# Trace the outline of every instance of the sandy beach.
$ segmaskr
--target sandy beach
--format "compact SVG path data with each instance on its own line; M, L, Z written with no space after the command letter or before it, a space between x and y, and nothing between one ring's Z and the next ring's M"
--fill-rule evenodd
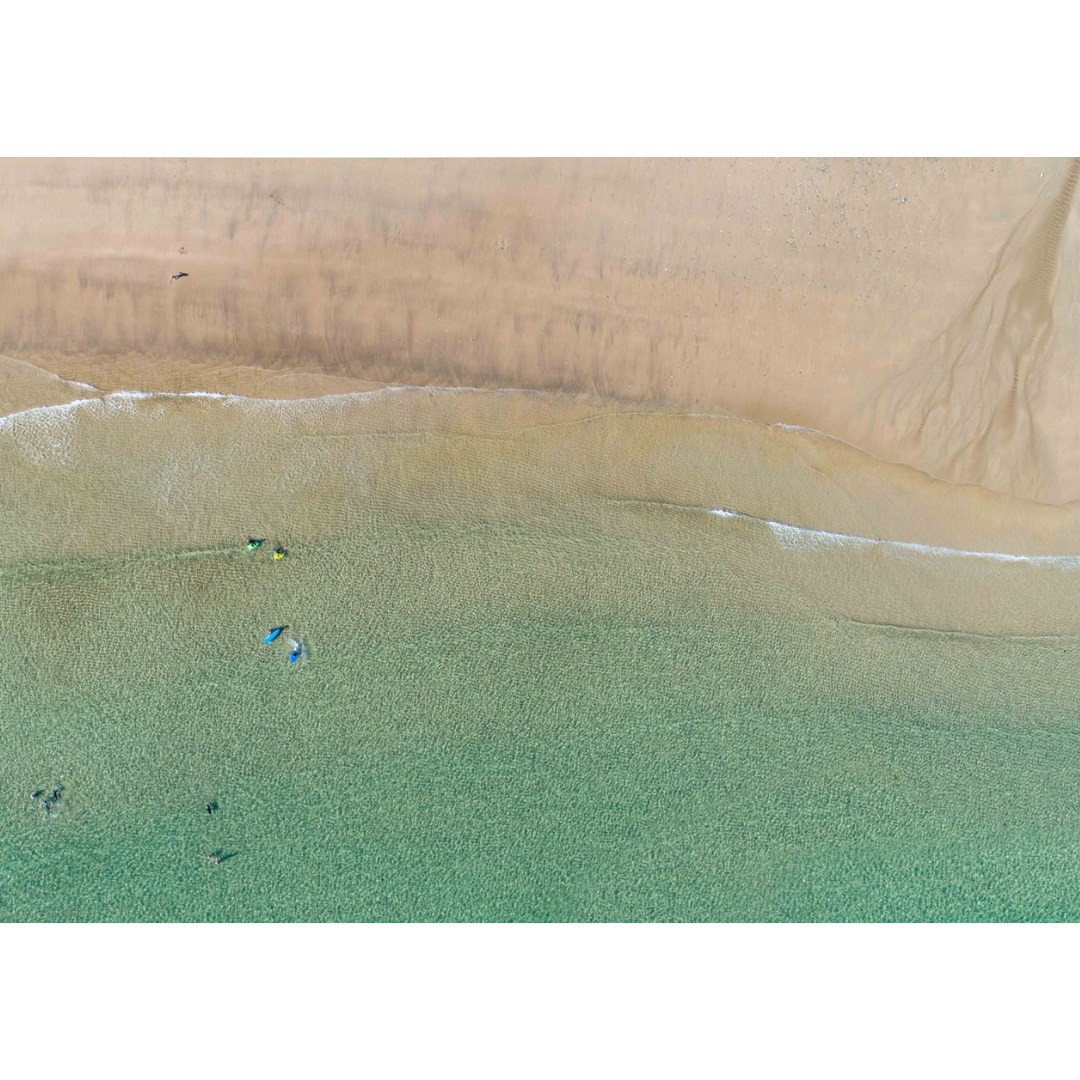
M102 389L201 390L285 398L400 384L554 390L804 426L945 479L1041 502L1067 503L1080 497L1080 434L1069 419L1077 302L1076 166L1060 160L240 161L76 160L4 162L0 205L7 227L0 243L0 353ZM34 402L57 387L16 389L1 375L5 410Z
M1076 919L1080 781L1080 435L1071 420L1079 167L1068 161L25 161L0 162L0 537L0 619L6 647L0 698L3 917L15 921L726 921Z

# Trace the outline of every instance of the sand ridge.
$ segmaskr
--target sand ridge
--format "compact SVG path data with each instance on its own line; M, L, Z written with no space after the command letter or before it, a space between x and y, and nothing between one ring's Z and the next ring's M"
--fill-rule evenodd
M1056 503L1075 499L1080 488L1080 436L1072 419L1080 382L1075 363L1076 340L1080 339L1080 223L1075 206L1080 163L1074 160L1044 190L1033 208L1025 215L995 259L983 287L945 329L886 380L877 397L874 429L864 444L887 455L911 461L937 476Z

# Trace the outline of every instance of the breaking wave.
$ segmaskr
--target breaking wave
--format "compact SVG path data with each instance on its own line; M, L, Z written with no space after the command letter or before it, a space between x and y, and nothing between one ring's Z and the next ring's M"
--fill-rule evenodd
M765 526L771 531L778 544L785 549L806 552L832 548L859 549L880 549L901 557L914 555L955 557L1050 567L1066 570L1080 569L1080 555L1029 555L960 549L895 540L866 537L811 528L762 518L726 508L710 508L708 513L724 518L744 520Z

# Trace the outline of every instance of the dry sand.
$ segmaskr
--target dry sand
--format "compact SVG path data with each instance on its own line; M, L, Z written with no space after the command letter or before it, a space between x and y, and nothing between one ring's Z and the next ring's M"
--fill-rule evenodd
M68 160L3 162L0 190L0 353L102 389L208 390L277 397L302 397L393 384L535 388L576 392L806 426L942 478L1052 504L1080 499L1080 429L1071 420L1080 282L1075 164L1056 160L741 160L393 161ZM0 402L6 411L87 394L0 360Z

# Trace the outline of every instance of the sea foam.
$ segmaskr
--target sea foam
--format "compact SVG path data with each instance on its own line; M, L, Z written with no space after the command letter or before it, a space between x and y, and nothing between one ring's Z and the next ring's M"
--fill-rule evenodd
M719 517L744 520L767 527L781 547L790 550L808 552L831 548L860 549L879 549L899 557L930 556L974 559L1052 567L1065 570L1080 570L1080 555L1032 555L960 549L895 540L866 537L805 527L758 517L726 508L710 508L708 512Z
M331 416L359 403L371 402L406 392L446 395L501 395L522 393L544 395L541 391L508 388L446 387L395 385L376 389L304 398L266 398L201 391L184 392L124 390L56 405L38 406L0 418L0 435L13 436L21 451L35 463L67 466L72 464L73 421L77 412L88 411L102 415L132 413L140 403L194 399L220 402L224 408L242 407L274 414L293 421ZM810 552L826 549L880 549L896 557L928 556L973 559L1051 567L1066 570L1080 569L1080 555L1032 555L963 549L829 531L758 517L726 507L701 508L717 517L743 520L767 527L780 547L791 551ZM769 426L812 434L821 433L787 424Z

